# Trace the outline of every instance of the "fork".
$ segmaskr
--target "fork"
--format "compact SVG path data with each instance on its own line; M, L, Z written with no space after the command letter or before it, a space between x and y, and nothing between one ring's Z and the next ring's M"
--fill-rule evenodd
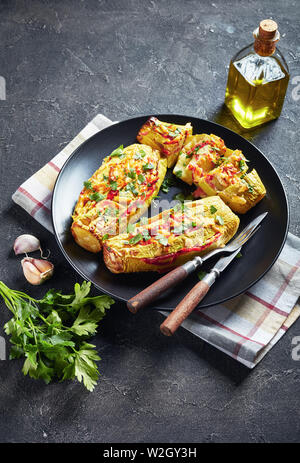
M255 231L258 226L267 214L267 211L257 217L246 226L242 232L224 247L215 249L207 254L203 257L197 256L184 264L174 269L159 279L132 298L127 303L127 307L132 313L136 313L140 309L145 307L156 300L163 292L175 286L179 283L186 279L186 277L200 267L208 259L220 253L231 253L235 251L245 244Z

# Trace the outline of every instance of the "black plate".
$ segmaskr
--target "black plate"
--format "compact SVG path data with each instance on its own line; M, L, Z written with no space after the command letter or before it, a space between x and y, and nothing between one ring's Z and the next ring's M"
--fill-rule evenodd
M104 265L101 254L92 254L79 247L74 241L70 233L71 215L83 184L101 164L103 158L121 144L126 146L136 142L136 136L139 129L150 116L143 116L120 122L101 131L82 144L72 155L64 165L59 175L53 192L52 209L52 217L55 236L64 255L77 272L84 278L91 281L98 289L119 300L126 301L157 279L159 275L153 272L130 274L112 274ZM161 120L178 124L191 123L195 133L213 133L224 139L226 146L241 149L250 163L249 167L257 170L267 190L267 195L261 202L240 219L242 228L256 216L265 211L269 212L259 231L244 247L241 258L235 259L215 284L199 307L206 307L221 303L246 291L261 278L275 262L286 240L289 220L287 199L281 182L274 168L262 153L247 140L227 128L212 122L196 118L179 115L156 115ZM172 310L187 292L199 281L196 274L189 277L184 283L158 300L155 308ZM161 194L161 198L172 200L175 193L181 190L173 186L167 194ZM186 189L186 184L182 183L182 187ZM212 262L206 265L211 266Z

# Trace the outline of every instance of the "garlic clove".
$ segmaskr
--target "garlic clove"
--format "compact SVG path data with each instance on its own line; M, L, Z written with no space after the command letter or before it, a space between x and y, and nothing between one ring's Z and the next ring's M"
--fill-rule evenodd
M16 255L21 254L25 254L27 253L36 251L41 249L40 242L35 236L28 234L23 234L16 238L13 249Z
M33 285L37 285L41 284L46 280L50 278L53 274L54 269L54 265L50 262L45 260L30 258L32 257L26 257L22 259L21 263L24 275L28 282Z

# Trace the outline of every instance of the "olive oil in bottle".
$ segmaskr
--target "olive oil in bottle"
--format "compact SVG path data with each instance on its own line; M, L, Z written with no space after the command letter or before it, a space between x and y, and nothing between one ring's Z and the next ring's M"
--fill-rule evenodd
M280 36L277 26L277 23L271 20L263 20L260 25L253 33L255 39L255 43L243 49L231 60L229 70L225 99L225 103L241 126L248 129L274 119L278 118L281 112L289 80L289 72L288 67L284 58L276 46Z

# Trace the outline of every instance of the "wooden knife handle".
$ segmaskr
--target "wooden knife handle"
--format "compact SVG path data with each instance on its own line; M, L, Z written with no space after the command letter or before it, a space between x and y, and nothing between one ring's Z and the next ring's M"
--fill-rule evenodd
M187 294L177 306L170 314L161 325L160 328L161 331L164 335L169 336L173 335L178 328L187 317L191 314L194 309L204 297L207 293L210 288L210 284L204 280L202 280L194 286L192 290Z
M136 313L140 309L147 306L159 297L163 292L177 284L182 281L187 277L188 273L186 269L182 266L180 266L171 271L162 277L145 289L132 298L127 302L127 307L132 313Z

